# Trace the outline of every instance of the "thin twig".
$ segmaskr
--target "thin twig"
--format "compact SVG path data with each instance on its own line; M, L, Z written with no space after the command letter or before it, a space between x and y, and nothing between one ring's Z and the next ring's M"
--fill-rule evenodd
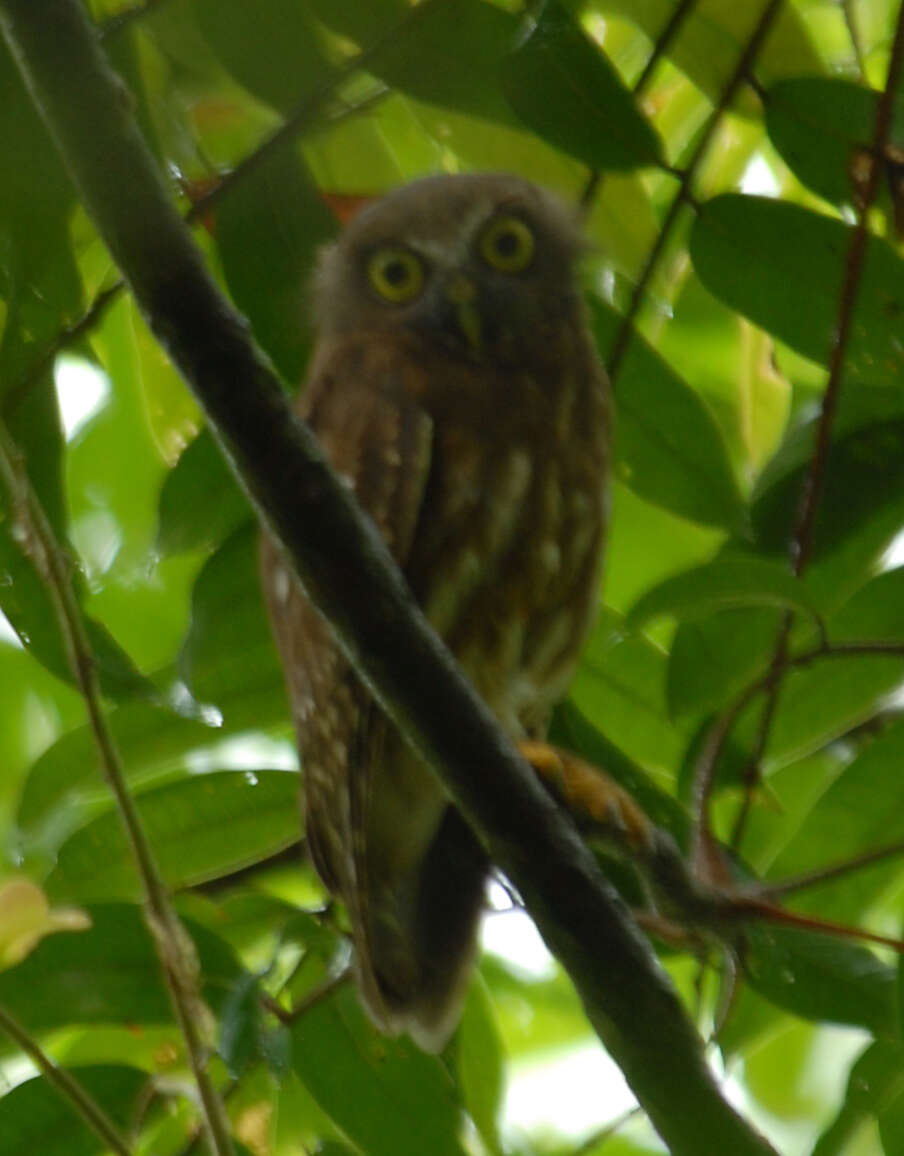
M597 1151L601 1146L620 1132L624 1126L641 1113L642 1109L636 1105L625 1111L615 1119L591 1134L573 1150L572 1156L586 1156Z
M71 566L28 479L21 455L0 421L0 483L6 491L24 552L30 557L53 602L70 667L84 702L103 774L113 794L145 893L146 918L162 967L198 1090L207 1127L216 1156L232 1156L233 1149L227 1116L209 1074L207 1049L200 1035L205 1013L197 988L197 961L193 944L175 914L134 803L126 787L122 766L103 707L96 662L71 581Z
M708 810L718 764L727 742L742 712L759 694L769 690L776 678L771 666L766 673L746 686L729 706L710 726L695 767L692 793L693 809L696 819L692 840L691 860L696 864L706 858L707 849L715 845L710 827ZM783 671L803 668L822 660L832 660L856 657L904 657L904 642L883 639L826 642L791 655L785 661Z
M107 309L126 285L122 279L118 280L97 294L88 308L77 321L61 329L20 381L4 395L0 412L6 418L12 414L52 368L58 355L88 333L102 318Z
M894 105L904 53L904 7L902 3L899 10L885 86L877 107L868 175L857 201L857 219L847 251L837 318L830 351L828 380L822 399L813 454L802 486L797 516L788 546L789 561L794 576L801 576L809 563L812 551L816 514L827 471L831 439L869 236L869 213L878 193L883 170L881 160L885 156L890 134ZM751 764L745 777L746 788L734 829L731 845L736 849L740 847L755 788L759 780L762 757L767 745L785 667L785 658L792 621L790 613L785 615L776 638L769 695L754 743Z
M273 154L311 125L320 115L324 104L333 97L337 88L344 82L359 72L370 69L387 49L395 47L399 37L408 32L413 25L423 19L425 13L439 4L443 0L425 0L409 11L406 16L368 47L337 68L308 94L301 101L283 123L241 163L224 176L222 180L194 203L187 216L190 222L198 220L217 199L227 194L234 185L259 168Z
M7 1010L0 1005L0 1027L36 1065L51 1086L65 1099L84 1122L95 1134L106 1148L119 1156L133 1156L130 1147L101 1107L69 1072L59 1066L42 1050L40 1046Z
M679 31L696 4L698 0L681 0L666 22L656 41L643 69L632 89L635 99L639 100L645 92L662 57L666 55ZM599 170L593 169L589 174L584 188L579 199L580 206L586 210L599 190L602 179L602 175Z
M757 893L765 897L775 898L812 888L885 860L901 856L904 852L904 841L900 841L870 850L854 857L828 866L801 873L776 882L765 882L757 886Z
M751 73L757 57L784 0L769 0L716 106L707 121L691 157L681 174L679 186L633 290L627 311L622 319L613 347L606 362L611 380L615 382L634 330L634 323L644 300L651 280L682 208L691 203L693 182L725 113L733 102L739 89Z

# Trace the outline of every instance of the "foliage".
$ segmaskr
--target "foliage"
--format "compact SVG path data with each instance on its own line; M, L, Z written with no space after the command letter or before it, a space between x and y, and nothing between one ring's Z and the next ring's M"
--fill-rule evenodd
M422 0L154 0L131 11L114 0L91 0L105 48L128 86L141 125L222 282L290 388L301 379L311 339L305 323L306 271L351 200L438 169L509 168L587 204L586 284L594 332L611 369L619 414L615 506L602 610L555 737L606 768L683 847L695 818L701 764L714 723L734 717L707 803L716 835L728 843L746 814L735 856L743 876L779 880L904 840L901 776L904 726L895 718L904 672L904 573L895 547L904 524L904 272L899 243L904 96L889 93L890 133L855 291L847 283L898 10L889 2L671 0ZM172 368L149 334L85 216L6 49L0 48L0 408L55 532L69 547L110 724L139 811L197 949L218 1057L214 1072L244 1151L553 1153L564 1141L537 1128L521 1135L502 1119L506 1077L589 1038L579 1007L560 973L539 979L487 951L458 1035L440 1058L373 1033L348 986L329 984L345 960L341 924L296 844L295 796L285 698L257 587L256 532L248 505ZM140 913L140 890L71 675L49 585L24 554L15 511L0 497L0 608L10 629L0 642L0 822L9 874L30 878L28 920L0 890L0 1002L81 1083L142 1154L200 1151L183 1047ZM782 1152L900 1152L903 1141L899 980L886 956L839 939L759 924L747 929L740 993L727 1010L714 981L697 998L687 956L663 947L663 957L704 1031L719 1027L716 1045ZM10 1090L0 1101L4 1153L103 1151L45 1076L28 1077L11 1043L0 1033ZM896 932L902 873L888 856L788 901L803 913ZM617 1138L587 1143L590 1153L655 1151L649 1130L633 1120ZM821 476L811 519L801 499L815 467ZM828 383L840 383L837 410L820 408ZM613 881L637 898L627 872L613 866ZM277 148L260 146L286 124Z

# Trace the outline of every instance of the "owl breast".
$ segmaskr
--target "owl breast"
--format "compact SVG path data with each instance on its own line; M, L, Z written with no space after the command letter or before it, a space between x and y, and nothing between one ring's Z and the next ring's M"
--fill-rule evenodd
M429 481L406 574L429 619L508 732L517 737L543 730L551 708L567 689L595 602L607 511L606 471L610 418L606 378L581 330L563 329L546 365L516 373L508 372L497 382L481 370L472 399L465 383L458 383L458 404L450 407L446 393L422 401L434 417L435 433Z

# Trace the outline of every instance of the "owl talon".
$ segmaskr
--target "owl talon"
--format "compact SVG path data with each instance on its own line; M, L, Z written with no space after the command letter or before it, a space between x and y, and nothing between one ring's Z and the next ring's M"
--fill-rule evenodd
M577 756L546 743L526 739L518 744L519 750L541 779L566 806L575 818L590 825L635 853L648 853L654 848L656 828L629 794L604 772Z

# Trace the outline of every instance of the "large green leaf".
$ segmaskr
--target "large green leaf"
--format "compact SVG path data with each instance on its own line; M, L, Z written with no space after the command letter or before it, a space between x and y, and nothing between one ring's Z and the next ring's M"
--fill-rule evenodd
M651 347L639 334L634 334L615 383L617 410L616 454L619 474L623 481L641 496L685 518L737 532L742 531L746 523L745 504L729 460L723 436L705 403ZM621 320L616 312L593 296L589 300L595 333L603 356L611 348Z
M856 199L852 173L858 150L868 151L872 148L880 93L839 77L797 77L780 82L770 89L766 98L766 125L772 142L797 177L817 193L836 204L850 204ZM904 100L899 96L893 101L890 143L899 149L904 145Z
M66 1099L42 1076L21 1083L0 1099L0 1133L3 1137L4 1156L91 1156L107 1151L104 1144L80 1117ZM134 1068L108 1065L73 1068L68 1073L105 1113L124 1135L140 1110L142 1097L147 1093L148 1075Z
M160 964L138 906L127 904L106 904L88 908L92 926L86 931L55 934L44 939L22 963L0 974L0 1005L14 1010L18 1019L31 1032L38 1033L79 1024L168 1024L173 1022L171 1002L160 971ZM198 924L185 923L196 946L202 971L204 997L216 1012L244 972L223 940Z
M712 293L805 356L828 365L838 319L839 299L853 227L793 204L767 198L730 194L717 197L703 206L691 233L690 252L699 276ZM904 312L904 262L886 241L870 236L852 320L845 366L848 377L877 385L900 385L904 371L904 348L900 340L900 318Z
M253 173L233 187L217 206L215 232L217 248L232 298L251 322L256 339L273 360L287 383L294 386L300 379L309 354L310 338L308 286L318 248L335 233L335 222L324 205L299 155L286 147L263 157Z
M182 779L141 793L136 800L140 818L154 851L161 874L170 889L177 890L225 875L273 855L300 839L300 821L297 808L298 780L294 773L269 770L221 771ZM74 833L61 847L45 888L51 896L82 902L116 899L139 900L142 888L118 813L108 810Z
M257 0L253 6L242 0L194 0L200 26L219 58L238 81L259 97L282 111L288 111L300 102L304 95L317 87L333 70L322 52L315 22L304 0Z
M365 1018L355 992L347 986L329 998L322 1000L298 1018L292 1029L293 1069L337 1127L370 1156L464 1156L465 1149L458 1138L460 1111L455 1087L439 1057L424 1055L408 1038L388 1039L378 1034Z
M654 130L638 111L632 96L600 48L589 39L569 12L556 0L547 0L537 21L504 61L503 78L506 95L520 118L539 135L557 147L599 170L627 170L661 163L662 146Z
M286 716L283 679L261 597L258 553L260 532L256 522L249 522L233 533L207 561L196 579L192 597L191 624L179 659L183 674L194 694L202 701L215 703L223 712L245 719L248 726L268 726Z
M805 584L791 573L787 565L755 557L728 554L712 562L667 579L644 595L629 612L628 622L636 628L658 617L667 616L680 620L704 616L717 610L745 606L773 606L791 609L810 616L817 616L818 609Z
M747 945L744 957L745 977L753 988L772 1002L805 1019L861 1026L877 1035L888 1037L896 1034L896 978L894 969L884 964L869 950L836 938L771 925L755 924L745 930Z
M641 764L664 770L675 770L684 744L684 737L672 727L668 718L664 696L666 656L659 648L629 626L613 610L602 611L589 641L582 654L580 666L570 689L571 700L581 713L594 723L616 747Z
M166 477L159 498L157 544L163 554L178 553L205 547L217 546L232 532L249 519L250 511L248 500L228 466L222 452L208 429L204 429L184 451L176 464Z
M902 1073L904 1058L900 1044L881 1040L872 1043L863 1051L851 1068L843 1101L835 1117L820 1135L812 1151L812 1156L844 1156L865 1119L895 1109L902 1096ZM895 1145L884 1147L887 1156L901 1150L901 1131L897 1128Z

